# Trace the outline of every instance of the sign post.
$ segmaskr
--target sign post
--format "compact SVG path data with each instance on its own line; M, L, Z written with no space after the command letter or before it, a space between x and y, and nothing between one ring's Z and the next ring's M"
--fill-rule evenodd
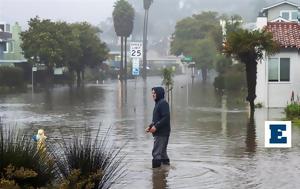
M143 52L143 46L142 42L131 42L130 45L130 55L132 59L132 75L134 76L138 76L140 74L139 61L141 58L142 60Z
M32 69L32 94L34 91L34 72L38 71L37 70L37 67L33 66Z
M139 64L139 59L132 59L132 75L134 76L138 76L140 71Z
M139 63L143 56L143 43L141 42L131 42L130 45L130 55L132 59L132 75L135 76L135 90L136 88L137 76L141 75L140 74L140 68ZM136 106L135 104L134 110L136 113Z

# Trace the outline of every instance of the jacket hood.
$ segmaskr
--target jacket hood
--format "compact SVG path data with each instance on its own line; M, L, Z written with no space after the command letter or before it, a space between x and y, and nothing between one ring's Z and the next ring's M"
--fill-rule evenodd
M155 102L157 102L162 99L164 99L165 92L163 87L153 87L152 90L154 90L156 94L156 97Z

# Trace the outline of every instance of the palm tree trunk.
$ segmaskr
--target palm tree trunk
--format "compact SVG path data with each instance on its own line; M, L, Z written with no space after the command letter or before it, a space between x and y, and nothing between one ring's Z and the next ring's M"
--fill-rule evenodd
M147 35L148 19L148 9L145 9L144 21L143 36L143 71L142 73L143 79L146 79L147 75L147 68L146 70L147 66Z
M255 125L254 116L254 112L251 112L250 115L249 120L247 125L247 129L246 142L245 140L246 146L246 151L252 153L256 151L257 144L256 143L256 134Z
M124 79L127 80L127 37L125 37L125 46L124 44L125 48L124 46L125 50L124 55L125 55L125 59L124 74Z
M120 80L123 80L123 36L121 36L121 55L120 70Z
M254 101L256 97L256 79L257 67L257 63L255 60L247 63L246 64L246 71L247 83L248 91L247 102L248 100L250 104L250 108L251 112L254 112L255 110Z

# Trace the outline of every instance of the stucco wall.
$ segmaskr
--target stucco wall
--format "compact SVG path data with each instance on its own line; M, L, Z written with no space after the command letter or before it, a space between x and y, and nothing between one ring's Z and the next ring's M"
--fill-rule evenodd
M288 50L284 50L270 58L290 58L290 82L268 82L268 65L266 61L262 62L262 64L258 64L257 77L257 85L256 90L257 96L256 103L261 102L266 107L285 107L290 100L291 94L293 90L295 94L295 98L298 94L300 98L300 55L296 49L289 52Z

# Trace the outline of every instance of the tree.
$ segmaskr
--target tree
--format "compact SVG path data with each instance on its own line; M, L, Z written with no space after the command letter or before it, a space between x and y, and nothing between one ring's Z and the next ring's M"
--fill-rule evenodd
M257 65L257 61L263 59L264 53L265 52L268 54L272 54L276 53L279 49L279 45L274 41L271 33L265 30L259 31L260 30L250 31L243 29L239 29L233 32L228 33L227 39L224 46L224 52L228 55L232 56L240 61L245 64L246 68L246 76L248 91L247 102L248 100L250 104L251 112L255 111L254 102L256 95L256 81Z
M147 73L147 38L148 22L148 14L150 7L153 2L153 0L143 0L143 3L145 11L144 19L143 36L143 68L142 75L144 79L146 79Z
M218 14L215 12L202 12L201 14L195 15L188 17L177 22L171 43L171 53L177 56L181 55L193 57L193 61L195 61L197 67L201 68L203 81L207 80L207 70L212 67L214 62L217 51L222 45L222 32L221 27L219 23Z
M67 66L70 72L76 71L77 75L77 84L80 85L81 81L80 75L84 76L84 68L88 66L92 67L101 63L107 58L108 50L105 43L101 42L100 38L98 37L99 29L94 27L87 23L68 24L65 22L53 22L47 19L45 20L40 20L37 16L29 21L29 29L21 33L22 44L21 46L24 52L24 56L32 63L44 64L47 68L48 72L48 76L52 76L53 68Z
M173 72L172 68L164 68L162 71L162 75L163 79L162 84L165 85L167 93L167 98L169 103L170 95L170 91L172 92L174 82L173 79Z
M226 32L229 33L233 32L240 28L241 28L243 19L242 18L240 15L233 15L229 18L231 19L226 19Z
M75 60L77 61L70 62L69 67L72 70L76 71L77 77L77 85L80 85L81 81L81 77L83 81L84 79L84 71L86 67L94 67L100 64L107 58L108 54L108 50L105 43L101 41L101 40L98 36L98 35L101 31L100 29L91 25L86 22L81 22L83 23L77 23L71 24L71 27L74 35L77 36L77 39L79 43L79 47L81 52L80 56Z
M131 34L133 29L134 15L134 10L133 8L127 1L123 0L119 0L115 3L113 13L113 16L114 26L116 34L121 37L121 55L120 74L120 78L123 79L124 72L123 65L123 41L125 37L125 79L127 76L127 63L126 56L127 54L126 49L127 43L127 39Z
M47 68L48 72L48 76L50 76L56 63L61 62L63 58L63 53L62 44L67 43L64 36L59 34L58 29L58 25L48 19L40 20L38 16L29 20L29 29L21 33L21 38L22 42L21 47L24 52L24 57L32 62L40 64L44 64Z
M189 54L193 57L193 61L195 61L197 68L201 69L203 82L207 80L207 71L213 67L216 57L217 51L214 42L209 38L206 39L204 39L196 40L193 44L193 45L189 52Z

